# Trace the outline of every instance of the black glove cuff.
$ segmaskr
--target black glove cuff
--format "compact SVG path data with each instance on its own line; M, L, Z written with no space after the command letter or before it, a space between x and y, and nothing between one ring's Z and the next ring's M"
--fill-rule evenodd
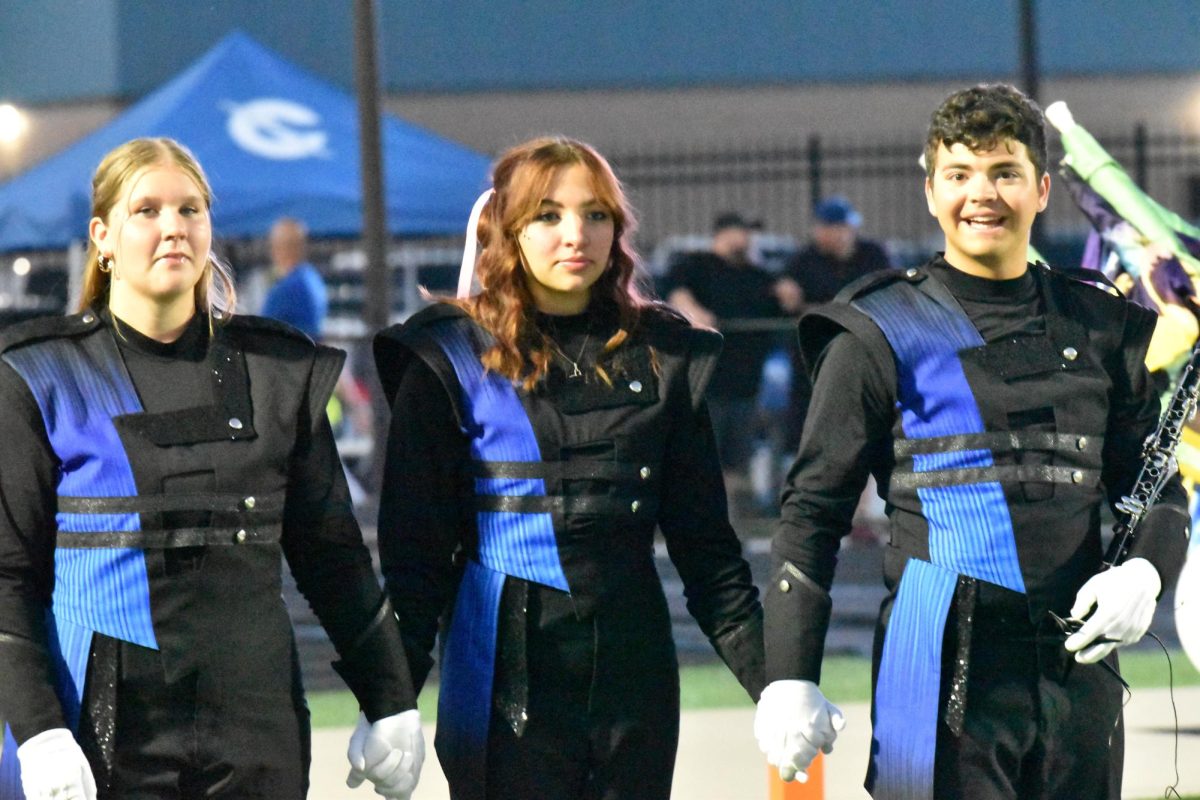
M757 702L765 685L765 666L763 644L763 619L761 611L756 611L754 616L734 629L711 641L714 648L753 700Z
M331 665L352 691L370 722L416 707L416 694L406 659L398 625L389 600L384 596L371 622L339 660Z
M60 702L54 690L54 676L45 652L28 640L8 634L0 634L0 719L8 723L18 745L46 730L67 727Z
M786 679L800 679L819 683L824 644L831 613L831 600L829 594L811 578L790 562L785 562L776 572L764 596L764 635L766 678L767 682Z
M1190 533L1190 518L1184 509L1174 505L1160 504L1149 509L1137 527L1136 536L1126 558L1145 558L1157 569L1161 580L1161 593L1169 590L1176 582L1184 564Z

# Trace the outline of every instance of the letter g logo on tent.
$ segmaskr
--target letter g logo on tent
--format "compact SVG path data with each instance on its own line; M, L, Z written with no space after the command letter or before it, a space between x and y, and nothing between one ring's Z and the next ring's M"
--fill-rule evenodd
M236 144L243 149L261 157L278 160L295 160L312 157L328 157L326 133L319 128L322 117L309 107L282 98L261 98L241 104L228 103L224 108L228 112L227 131Z

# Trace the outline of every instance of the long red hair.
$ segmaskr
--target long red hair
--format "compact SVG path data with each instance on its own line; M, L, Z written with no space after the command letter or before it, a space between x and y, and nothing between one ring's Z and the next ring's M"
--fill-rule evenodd
M608 162L589 144L563 137L539 137L509 149L497 160L493 170L494 193L482 211L476 233L482 251L475 271L482 292L465 300L452 300L494 337L494 345L482 355L482 364L529 390L546 374L554 352L548 339L534 324L535 305L522 264L517 238L521 230L535 218L554 178L563 169L580 163L587 169L596 200L612 215L615 233L608 267L591 288L590 305L605 303L614 306L619 329L606 341L602 353L607 354L619 347L637 326L641 311L650 301L639 286L637 257L631 243L637 221L620 183ZM597 373L607 382L608 376L597 363Z

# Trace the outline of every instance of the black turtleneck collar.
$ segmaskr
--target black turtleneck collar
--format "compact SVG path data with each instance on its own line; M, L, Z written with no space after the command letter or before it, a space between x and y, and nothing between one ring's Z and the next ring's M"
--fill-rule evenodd
M534 325L541 331L555 338L560 337L569 338L576 335L611 333L617 326L617 311L611 302L593 301L585 310L577 314L563 315L548 314L540 311L535 311L533 319Z
M124 321L112 314L111 309L104 307L98 310L101 319L113 329L120 347L130 349L146 355L161 359L198 361L204 358L207 352L209 335L207 314L198 312L191 318L178 338L171 342L160 342L141 333Z
M940 253L929 265L929 271L946 285L956 297L970 301L987 303L1010 304L1028 302L1036 297L1038 291L1036 279L1029 268L1020 277L999 280L979 277L960 270L949 264Z

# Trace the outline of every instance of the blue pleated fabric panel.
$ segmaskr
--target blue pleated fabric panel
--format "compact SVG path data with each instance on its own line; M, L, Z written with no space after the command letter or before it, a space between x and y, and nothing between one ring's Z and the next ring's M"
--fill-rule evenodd
M876 778L872 793L874 798L932 798L932 783L939 705L943 628L958 577L952 571L917 559L910 559L906 567L888 625L876 688L876 702L874 710L872 755Z
M932 797L942 646L945 621L959 574L965 575L1024 592L1009 509L999 482L917 489L923 513L928 523L931 564L911 558L904 571L889 622L876 689L872 754L875 779L872 796L889 800L921 800ZM899 282L855 300L853 304L873 319L887 338L895 354L898 384L898 404L904 436L913 439L985 432L984 424L958 355L959 351L985 344L962 310L943 305L910 284ZM992 466L993 458L987 449L914 456L914 469L919 472Z
M0 761L0 800L25 800L20 780L20 771L19 762L16 755L17 744L9 727L4 725L4 734L3 757Z
M463 797L483 797L486 780L486 755L496 651L496 631L500 596L506 576L471 559L467 564L460 587L441 664L435 745L443 770Z
M49 441L63 465L56 493L62 496L135 496L137 491L129 461L111 418L143 410L114 343L106 332L82 340L64 339L42 341L4 354L3 359L24 379L40 409ZM142 550L133 548L89 548L55 550L55 580L50 627L59 683L57 690L70 726L76 727L93 631L157 649L150 608L147 574ZM58 513L56 523L61 530L76 532L141 530L137 514L87 515ZM15 742L6 726L4 759L0 766L0 800L22 799Z
M112 419L116 416L143 410L111 337L103 331L80 340L51 339L4 354L4 358L27 383L41 411L49 441L63 464L57 493L61 496L126 497L138 495L132 471ZM54 616L119 639L157 649L151 616L144 552L136 548L76 548L55 550ZM65 531L140 531L138 514L102 515L58 514L57 525Z
M440 341L455 370L462 389L463 407L470 426L472 458L481 461L516 461L541 462L542 458L534 432L515 389L507 379L483 369L479 353L461 325L446 325ZM558 555L552 516L547 513L521 513L482 511L477 513L480 561L494 570L565 591L569 588ZM545 486L542 479L488 479L476 479L476 493L482 495L545 496Z
M483 797L486 780L486 749L494 674L499 603L506 575L517 577L565 591L570 590L559 559L552 514L480 511L476 516L479 542L478 561L469 561L460 586L442 664L436 748L445 773L463 797ZM542 457L532 426L514 387L506 378L483 371L479 350L462 323L440 325L436 339L451 362L462 389L464 425L470 438L472 458L479 461L541 462ZM485 479L474 481L477 495L545 496L545 482L540 479Z

